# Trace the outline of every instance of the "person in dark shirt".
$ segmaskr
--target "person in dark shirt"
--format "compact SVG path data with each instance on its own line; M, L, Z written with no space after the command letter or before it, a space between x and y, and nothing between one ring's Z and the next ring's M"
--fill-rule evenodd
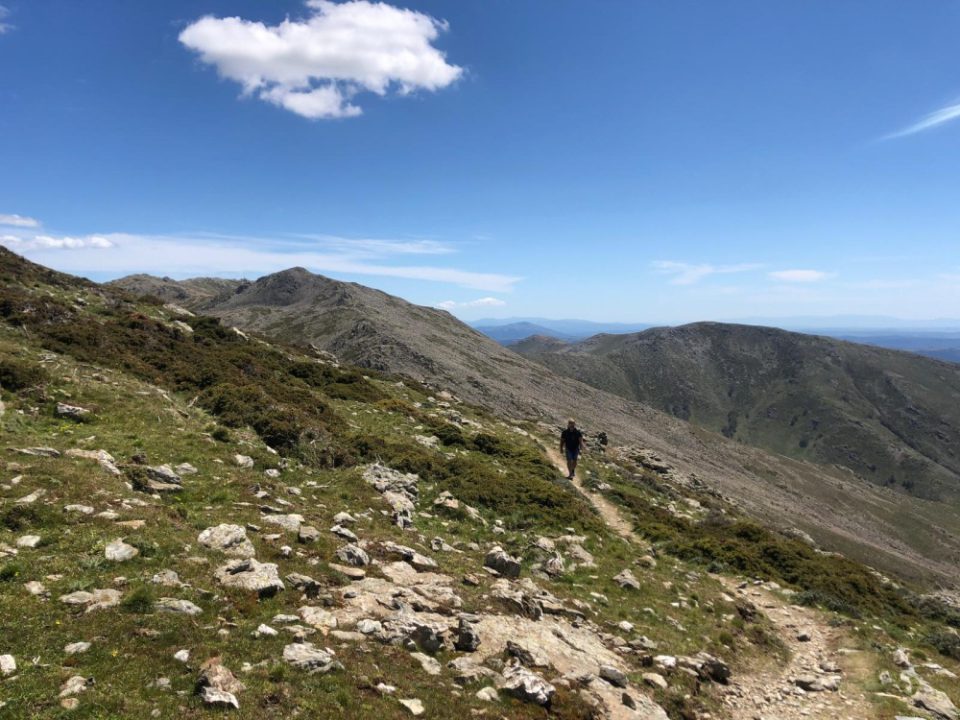
M570 419L565 430L561 432L560 443L560 450L565 456L569 473L568 479L574 479L576 467L580 455L585 448L585 445L583 433L577 428L574 420Z

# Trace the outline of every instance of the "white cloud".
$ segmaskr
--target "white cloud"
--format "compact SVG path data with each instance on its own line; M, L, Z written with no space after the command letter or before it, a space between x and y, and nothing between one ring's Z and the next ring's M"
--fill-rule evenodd
M40 226L40 222L34 218L22 216L17 214L0 214L0 226L6 226L30 228L35 228Z
M101 249L107 249L113 247L114 243L106 237L98 235L91 235L78 237L68 236L61 236L37 235L29 238L19 238L11 236L3 236L0 241L10 241L14 243L19 251L61 249L75 250L88 248Z
M673 276L669 283L676 285L692 285L712 275L721 274L728 274L752 271L763 267L758 264L744 264L716 266L709 264L693 264L670 261L657 261L652 263L653 268L660 274Z
M960 118L960 103L946 106L929 114L917 122L897 132L888 135L883 139L893 139L911 135L928 130Z
M496 307L502 307L507 304L504 300L493 297L484 297L473 300L464 302L459 302L451 300L441 302L436 304L436 307L443 309L450 310L457 308L473 308Z
M286 19L275 27L237 17L219 18L208 16L195 21L183 30L178 38L183 45L199 54L203 61L216 67L220 75L242 85L244 95L252 95L310 119L344 118L360 115L363 109L351 102L362 90L384 96L393 88L402 96L420 89L433 91L449 86L461 76L463 69L446 61L445 55L431 44L447 27L446 23L420 12L362 0L337 3L326 0L307 0L308 17L297 20Z
M818 282L832 276L828 273L815 270L793 269L791 270L775 271L769 273L769 277L778 281L794 283L809 283Z
M0 243L45 265L64 271L85 274L119 275L137 272L147 272L177 276L203 275L258 276L295 266L302 266L317 272L388 277L445 283L471 289L493 292L509 292L521 278L504 274L476 272L452 267L398 264L400 259L412 255L451 253L454 249L435 241L402 241L315 236L297 237L293 239L201 234L178 236L165 236L110 233L78 237L29 234L26 230L0 236ZM67 253L63 251L81 249L85 252Z
M3 22L4 19L9 16L10 12L4 5L0 5L0 35L4 34L14 29L13 25Z

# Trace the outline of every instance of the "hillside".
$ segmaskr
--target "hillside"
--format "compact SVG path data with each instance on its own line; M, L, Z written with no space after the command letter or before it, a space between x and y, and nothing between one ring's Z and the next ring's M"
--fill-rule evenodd
M552 428L529 422L521 427L413 382L367 373L234 331L209 317L188 317L155 301L44 270L0 249L0 413L5 469L0 489L0 708L4 717L309 717L461 718L465 715L566 720L736 718L757 711L788 720L842 716L886 720L908 712L955 714L959 615L944 601L855 562L758 524L712 493L639 465L628 447L586 457L577 486L563 482L543 447L554 443Z
M874 484L893 487L927 499L950 499L960 496L960 368L911 354L821 337L752 326L700 323L674 328L659 328L632 335L600 335L577 344L549 347L534 343L517 345L515 349L560 373L622 396L645 403L742 442L796 458L843 466Z
M669 467L674 476L692 484L702 483L759 518L775 524L798 527L828 548L841 549L886 570L953 579L960 556L960 509L953 505L916 501L890 489L870 484L848 473L756 450L647 406L553 373L471 329L446 312L418 306L361 285L336 281L295 268L242 284L225 301L193 300L189 306L247 331L260 332L276 340L330 352L344 362L425 382L505 418L559 423L572 414L590 431L605 431L616 444L635 449L633 455L654 458L651 465ZM142 289L141 281L121 280L111 285L138 292ZM191 280L170 289L182 287L191 292Z

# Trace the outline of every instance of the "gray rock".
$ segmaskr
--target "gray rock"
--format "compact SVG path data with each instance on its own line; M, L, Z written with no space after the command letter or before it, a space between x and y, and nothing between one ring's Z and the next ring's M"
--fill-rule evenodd
M495 688L488 686L476 692L475 697L480 700L486 702L496 702L499 700L499 696Z
M154 606L157 611L184 614L192 616L198 615L202 613L202 609L193 603L187 600L172 598L160 598Z
M412 698L414 699L400 699L397 701L413 715L418 716L422 715L425 711L423 703L418 699Z
M641 674L642 680L650 686L664 690L668 688L668 684L665 678L658 673L650 672Z
M320 538L320 531L316 528L312 526L302 525L299 530L298 535L298 541L305 544L309 544L318 542Z
M430 675L440 675L442 669L440 663L432 657L421 652L410 653L412 658L419 662L425 672Z
M314 598L318 596L322 587L319 582L309 576L297 573L291 573L284 578L289 584L297 590L305 594L307 597Z
M478 648L481 642L476 626L473 624L472 619L466 616L461 616L458 621L457 636L454 643L455 649L462 652L475 652Z
M41 543L42 539L40 536L34 535L25 535L17 539L16 544L18 548L34 549Z
M333 656L325 651L317 648L312 643L295 643L285 646L283 652L283 660L299 669L306 670L311 673L326 673L338 668L339 664L335 660Z
M252 558L255 554L255 548L247 536L245 528L234 524L221 524L216 526L207 528L200 533L197 539L198 543L205 547L219 551L229 556L243 558Z
M193 475L198 473L198 469L189 463L186 462L179 464L174 468L176 473L181 476L186 475Z
M61 685L61 689L59 695L60 698L70 697L85 691L89 685L93 685L93 679L77 675L70 678Z
M330 528L330 532L355 544L358 540L357 535L345 527L339 525L335 525Z
M269 524L276 525L290 532L298 533L302 524L304 519L302 515L298 514L268 514L262 516L263 522Z
M253 468L254 462L252 458L248 456L240 454L235 454L233 457L233 461L235 465L241 468L248 469Z
M913 695L912 699L915 706L928 711L934 714L938 720L958 720L960 716L956 707L947 694L928 685Z
M81 641L68 644L64 648L64 652L69 655L80 654L87 652L91 646L90 642Z
M180 579L178 573L169 569L165 569L153 575L151 579L151 583L169 587L181 587L185 584Z
M508 578L515 578L519 577L521 570L521 564L519 559L511 556L503 550L500 546L496 546L487 553L484 560L484 566L493 569L502 576Z
M216 657L210 659L203 663L196 684L196 691L204 702L210 705L240 709L236 694L243 691L245 687L223 663Z
M421 554L412 548L387 541L382 544L383 549L390 555L398 556L403 560L419 571L428 571L438 568L437 562Z
M102 609L113 607L119 604L121 597L120 592L114 589L98 589L91 591L79 591L65 595L60 597L60 601L68 605L81 606L86 606L86 612L90 612Z
M86 515L92 515L95 509L90 506L79 504L71 504L65 506L64 509L65 512L76 513Z
M90 414L91 410L79 406L71 405L57 401L55 410L55 414L60 417L65 417L71 419L82 419Z
M599 671L599 677L618 688L625 688L628 683L627 676L619 669L610 665L601 665Z
M903 648L899 648L893 653L892 660L897 667L906 668L912 667L907 650Z
M639 581L628 568L623 570L613 578L613 579L622 589L639 590L641 586Z
M139 550L133 546L126 543L121 539L115 539L106 546L105 551L105 556L107 560L118 562L122 562L130 560L139 555Z
M544 706L548 705L556 691L555 687L546 681L543 677L519 664L507 666L503 673L505 681L502 688L504 692L522 701Z
M48 447L33 447L29 448L22 448L17 450L20 454L37 457L55 458L60 457L61 453L55 449Z
M269 597L284 589L284 585L279 577L276 564L268 563L260 563L251 558L233 560L218 568L215 572L216 579L222 584L228 587L257 592L260 597Z
M341 562L354 567L363 567L370 564L370 556L361 548L355 544L348 544L339 548L336 552L336 556Z
M254 637L274 637L278 635L278 631L271 627L265 624L260 624L257 629L253 633Z
M0 655L0 675L7 676L14 674L17 670L17 665L14 656L9 654Z

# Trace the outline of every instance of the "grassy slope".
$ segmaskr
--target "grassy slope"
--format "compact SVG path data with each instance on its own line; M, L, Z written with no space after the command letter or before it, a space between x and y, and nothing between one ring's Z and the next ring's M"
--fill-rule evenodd
M839 584L841 599L855 588L865 589L869 605L853 609L884 627L870 641L903 637L912 626L920 639L930 631L929 623L860 566L825 556L788 578L786 566L768 557L804 554L795 544L765 530L708 558L702 540L711 538L713 524L668 515L661 518L669 533L641 520L638 529L661 547L657 568L643 571L641 592L628 594L609 580L639 554L608 533L582 500L556 481L535 440L467 407L456 408L475 423L458 432L446 421L447 409L430 400L424 389L317 365L295 351L223 334L204 320L194 320L195 333L168 333L171 317L162 309L29 268L8 268L0 301L0 364L7 382L2 428L7 465L2 478L0 542L9 545L26 533L41 535L41 546L0 561L0 652L16 655L21 673L0 685L3 717L64 716L55 697L61 682L75 673L97 679L70 717L200 716L208 713L191 693L198 663L217 654L236 672L247 661L255 666L244 674L241 717L286 717L296 708L315 717L406 716L395 700L370 690L380 680L397 686L401 697L418 696L431 708L431 717L458 717L479 704L468 691L456 705L449 702L450 677L426 677L407 653L396 648L336 645L347 672L317 678L298 673L278 662L286 638L253 640L249 632L279 612L292 612L303 603L291 589L266 602L217 587L210 575L223 558L196 545L197 532L218 522L260 523L252 484L295 503L307 522L325 530L337 511L375 509L361 526L364 539L389 539L426 548L422 540L439 535L465 552L437 555L442 571L454 576L479 569L483 555L465 544L496 542L532 560L531 536L573 530L584 533L600 567L568 574L548 587L561 598L590 602L594 622L611 629L625 618L671 653L709 650L730 659L736 672L763 657L775 661L778 646L758 627L730 624L735 612L707 571L716 561L813 590L824 573ZM442 489L478 506L491 523L487 529L455 517L423 516L416 521L423 538L400 531L380 515L381 501L361 480L354 464L379 457L399 468L421 472L424 509ZM184 493L157 501L135 492L88 460L27 458L5 449L37 445L107 449L122 465L141 452L154 464L191 462L200 472L186 477ZM613 483L619 498L641 518L659 518L673 491L654 486L614 463L589 460L584 470ZM279 563L282 575L301 571L333 589L346 581L326 566L337 543L324 532L321 542L284 559L277 543L253 534L259 560ZM55 599L72 590L117 586L124 593L124 606L83 616ZM196 619L153 612L149 600L161 595L190 599L204 610ZM141 530L62 511L71 502L118 511L121 520L146 520ZM119 536L141 549L140 557L118 566L103 559L104 544ZM52 408L58 400L92 408L94 417L82 424L55 418ZM239 371L266 394L247 404L243 393L209 393L229 380L241 388ZM192 588L179 590L155 587L148 580L161 569L175 569ZM263 442L263 433L275 439L288 465L277 481L265 477L261 470L281 463ZM660 699L667 707L712 706L709 695L683 700L684 686ZM575 696L562 693L552 712L555 717L585 717ZM410 442L413 433L440 433L451 445L430 451ZM512 717L541 717L544 711L505 700L500 712ZM27 580L42 580L53 594L49 601L28 596L22 586ZM61 648L80 639L94 642L89 653L67 658ZM37 488L48 495L24 511L12 502ZM237 469L229 460L236 451L255 457L256 470ZM282 433L264 407L297 424L298 434ZM480 590L462 589L466 610L480 609ZM172 653L187 646L194 652L188 668L172 659ZM150 686L158 677L170 677L174 692ZM505 535L492 534L494 519L504 521ZM288 485L302 489L301 497L287 493Z

